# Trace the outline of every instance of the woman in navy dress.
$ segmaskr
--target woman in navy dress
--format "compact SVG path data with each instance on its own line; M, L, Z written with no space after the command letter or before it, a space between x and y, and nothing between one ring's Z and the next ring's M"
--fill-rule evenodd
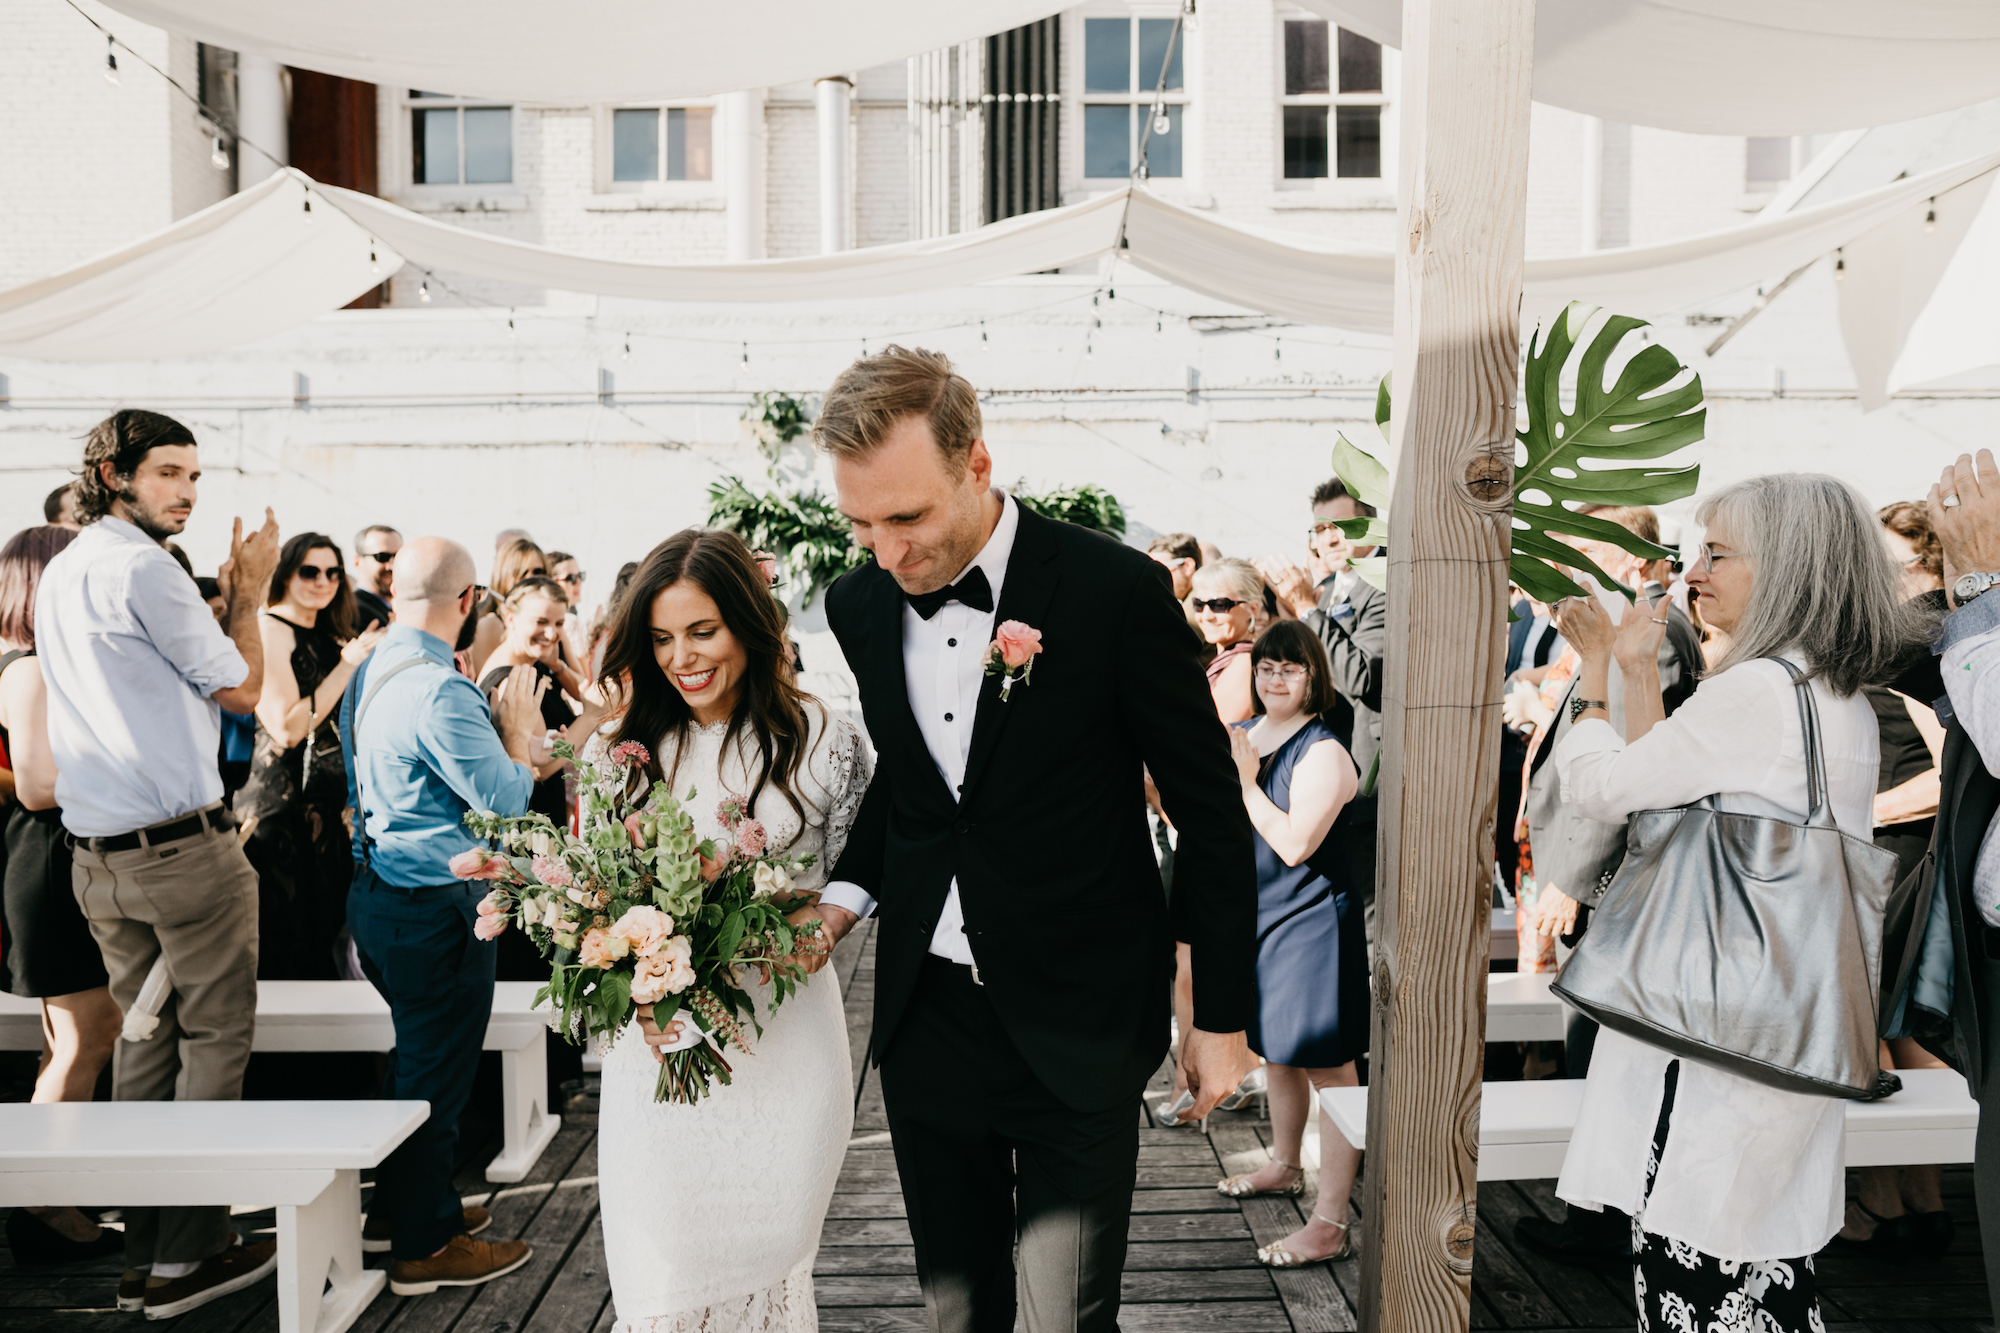
M1335 702L1329 661L1318 638L1298 621L1280 621L1258 637L1251 654L1257 718L1231 728L1232 748L1256 839L1259 897L1257 978L1260 1004L1248 1041L1267 1063L1274 1160L1253 1174L1225 1178L1217 1188L1233 1198L1256 1194L1301 1195L1304 1188L1303 1135L1311 1099L1319 1088L1356 1084L1356 1059L1366 1048L1369 1030L1369 988L1360 895L1348 881L1336 818L1357 791L1356 770L1346 749L1319 716ZM1348 1200L1360 1157L1327 1116L1320 1117L1318 1194L1308 1222L1289 1236L1259 1250L1259 1260L1271 1267L1293 1267L1349 1255Z

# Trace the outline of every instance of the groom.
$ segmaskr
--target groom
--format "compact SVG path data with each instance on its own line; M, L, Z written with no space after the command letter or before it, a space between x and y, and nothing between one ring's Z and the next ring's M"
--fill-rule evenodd
M1164 566L1096 533L1030 513L995 487L975 391L942 354L891 346L841 373L813 427L818 446L831 457L839 507L874 560L840 579L827 594L827 617L856 676L878 767L818 909L836 938L869 913L879 913L873 1041L930 1324L936 1333L1012 1333L1019 1301L1030 1333L1114 1333L1136 1166L1140 1094L1167 1050L1175 936L1193 944L1194 1028L1181 1043L1195 1117L1204 1116L1252 1065L1243 1033L1253 1010L1256 897L1252 833L1225 737ZM1179 834L1171 924L1147 823L1142 770L1150 772ZM1041 651L1007 691L985 662L1006 621L1039 633Z

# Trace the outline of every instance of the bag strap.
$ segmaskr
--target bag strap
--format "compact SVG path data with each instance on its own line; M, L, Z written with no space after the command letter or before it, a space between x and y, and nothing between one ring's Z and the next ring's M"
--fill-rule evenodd
M1805 751L1808 803L1807 825L1834 824L1830 811L1829 783L1826 771L1816 706L1809 681L1797 667L1785 658L1774 656L1764 660L1776 661L1783 666L1792 680L1799 704Z
M370 863L369 849L372 845L366 829L364 782L364 766L361 762L359 746L360 726L368 706L390 680L408 669L429 663L429 659L419 656L398 663L370 682L355 711L350 728L350 736L354 749L353 775L356 797L354 822L356 842L361 846L363 865Z
M0 675L4 675L5 671L18 659L35 655L33 649L18 649L9 651L4 654L0 654Z

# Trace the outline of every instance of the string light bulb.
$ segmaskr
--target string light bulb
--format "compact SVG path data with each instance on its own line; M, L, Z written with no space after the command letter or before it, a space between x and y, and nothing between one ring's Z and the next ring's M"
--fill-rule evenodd
M982 318L979 322L980 338L982 349L990 349L990 342L985 322Z
M1937 220L1934 197L1928 201L1928 206L1924 224L1924 230L1926 234L1935 233Z
M431 299L428 287L427 279L420 282L419 292L418 295L420 303L428 304Z
M746 370L749 366L749 359L748 355L747 342L741 344L741 366Z
M1834 277L1836 281L1844 281L1845 275L1844 249L1836 249L1836 263L1834 267Z
M1282 364L1282 338L1274 338L1274 363Z
M516 332L513 307L508 310L507 329L510 339L512 339L516 336Z
M219 170L227 170L230 164L230 160L226 142L221 134L212 135L212 150L210 159L212 166Z
M310 193L308 191L303 198L303 211L304 221L309 225L313 222L312 209Z
M116 39L107 33L107 57L106 66L102 75L109 84L116 86L120 83L119 69L115 54L115 43Z
M380 268L375 245L371 238L370 257L370 262L371 276L379 276L380 272Z
M1154 134L1160 136L1167 136L1171 131L1171 122L1167 110L1163 107L1156 107L1152 127Z
M630 336L627 334L623 343L621 359L629 361L631 353L630 342Z

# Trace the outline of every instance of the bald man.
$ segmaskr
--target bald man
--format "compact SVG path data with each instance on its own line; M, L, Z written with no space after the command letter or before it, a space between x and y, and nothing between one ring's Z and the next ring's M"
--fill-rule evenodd
M497 945L474 938L473 927L485 883L454 879L450 858L477 845L461 822L468 808L521 816L531 791L530 741L541 733L540 692L532 668L519 668L497 693L497 720L475 684L457 671L451 647L476 595L474 561L463 546L430 536L401 548L392 597L396 620L345 694L340 722L354 821L356 867L347 915L364 972L390 1005L396 1034L386 1096L430 1102L430 1116L381 1164L364 1234L364 1249L391 1252L390 1288L401 1296L487 1282L519 1269L532 1254L524 1242L473 1240L491 1221L485 1208L464 1208L452 1180L459 1117L469 1093L492 1008Z

